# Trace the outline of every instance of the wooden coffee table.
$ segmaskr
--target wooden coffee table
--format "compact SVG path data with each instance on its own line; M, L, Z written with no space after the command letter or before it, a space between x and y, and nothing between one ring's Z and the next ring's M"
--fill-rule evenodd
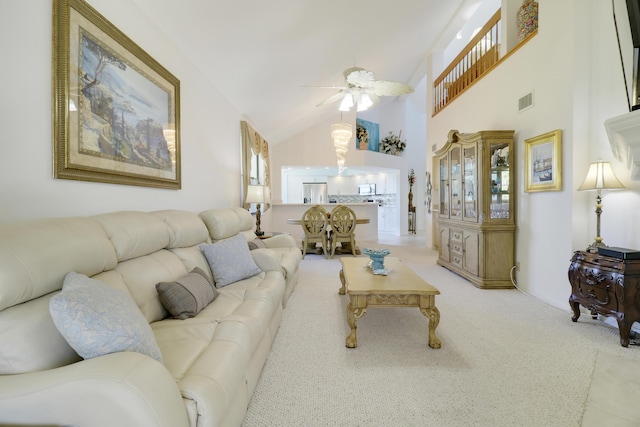
M435 331L440 319L440 314L435 305L435 296L440 294L439 290L425 281L409 268L400 259L393 257L386 257L384 262L385 268L390 270L389 275L374 275L367 265L370 259L362 257L341 257L342 269L339 274L342 285L339 291L340 295L348 294L350 299L347 308L347 321L351 329L351 333L346 340L346 346L354 349L357 345L356 331L357 327L357 320L365 314L368 306L391 307L418 307L423 315L429 319L428 330L428 345L432 348L436 349L441 347L441 342L437 337Z

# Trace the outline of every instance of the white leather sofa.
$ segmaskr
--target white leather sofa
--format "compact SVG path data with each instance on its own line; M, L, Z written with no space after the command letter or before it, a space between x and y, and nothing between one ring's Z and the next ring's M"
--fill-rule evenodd
M217 297L194 317L183 320L172 318L159 299L155 284L177 280L198 266L213 281L212 271L199 246L243 232L248 242L252 237L242 224L253 217L241 208L194 213L174 210L154 212L114 212L96 216L44 219L0 227L0 425L137 426L196 427L240 425L279 326L286 298L292 291L298 276L295 254L289 250L286 235L279 239L284 248L254 250L249 253L262 272L219 289ZM50 300L59 294L66 275L72 271L96 279L123 292L131 298L149 324L162 355L162 362L139 352L123 351L82 359L59 332L50 313Z

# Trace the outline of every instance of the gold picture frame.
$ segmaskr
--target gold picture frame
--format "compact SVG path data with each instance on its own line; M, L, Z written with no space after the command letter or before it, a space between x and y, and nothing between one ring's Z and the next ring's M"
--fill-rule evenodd
M561 145L562 139L562 130L555 130L550 132L525 140L525 151L524 155L525 169L525 192L561 191L562 187L562 149Z
M53 148L54 178L173 189L181 189L181 170L179 110L180 81L83 0L53 0L53 63L52 68Z

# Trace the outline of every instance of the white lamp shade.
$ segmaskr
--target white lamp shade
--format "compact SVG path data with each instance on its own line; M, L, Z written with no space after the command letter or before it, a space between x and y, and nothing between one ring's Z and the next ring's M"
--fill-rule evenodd
M268 187L263 186L259 185L249 185L247 189L247 194L245 202L248 203L263 203L268 201L267 198L268 196L266 195Z
M351 93L346 93L340 105L339 110L340 111L350 111L350 110L353 105L353 97Z
M371 99L367 93L363 93L361 97L359 102L358 103L357 111L364 111L366 110L373 105L373 103Z
M610 162L595 162L590 165L587 175L578 190L584 190L617 189L625 188L623 184L618 180L611 167Z

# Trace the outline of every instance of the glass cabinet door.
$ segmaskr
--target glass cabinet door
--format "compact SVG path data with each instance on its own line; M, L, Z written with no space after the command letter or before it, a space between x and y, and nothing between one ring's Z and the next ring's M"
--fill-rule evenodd
M451 218L456 218L461 216L462 205L461 203L462 197L461 193L462 189L461 162L461 151L460 147L456 147L451 150L450 156L451 166L451 189L450 187L451 195Z
M440 195L440 216L449 216L449 174L447 157L445 157L440 159L439 163Z
M510 172L510 158L509 145L505 143L491 144L490 149L490 219L510 219L510 197L511 193Z
M471 147L466 147L463 149L464 165L464 189L463 193L464 201L464 207L463 218L475 220L477 217L477 198L476 171L477 167L476 162L476 146Z

